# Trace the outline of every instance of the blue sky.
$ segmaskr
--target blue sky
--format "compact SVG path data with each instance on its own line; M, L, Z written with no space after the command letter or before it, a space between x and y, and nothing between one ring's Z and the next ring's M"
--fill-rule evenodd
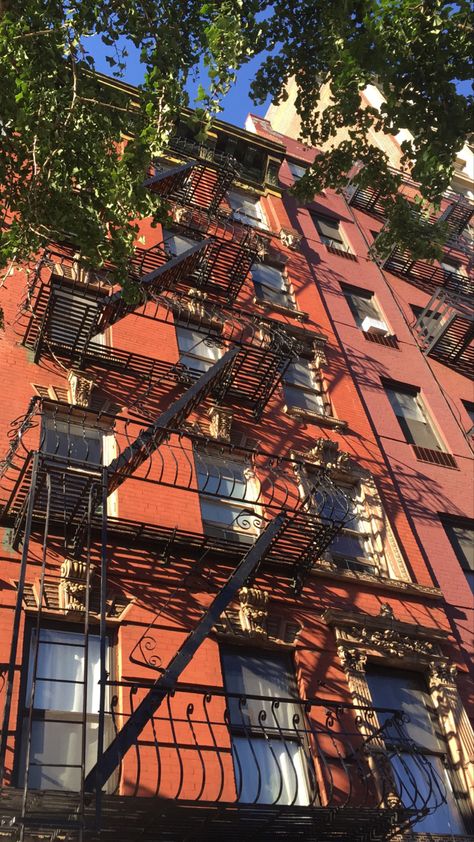
M265 115L270 99L263 105L255 106L249 96L249 90L251 81L262 60L262 56L258 56L252 60L239 71L236 84L222 101L223 111L218 117L240 127L244 126L246 116L250 112L259 116ZM127 68L124 79L128 84L137 85L143 80L143 67L140 63L138 53L132 44L127 43L127 48L129 55L127 61ZM94 57L98 71L110 75L112 70L105 59L106 54L110 54L110 48L103 45L100 37L95 36L88 41L87 46ZM198 78L193 82L189 82L187 89L191 99L191 106L200 81L206 88L206 77L199 74L204 68L199 68L198 73ZM457 85L458 91L466 96L473 92L471 83L466 81Z
M222 104L224 109L219 117L237 126L243 127L247 114L250 112L263 117L270 101L260 106L255 106L248 95L250 83L262 60L261 56L252 60L239 71L237 83L223 100ZM138 53L131 43L126 45L129 54L127 60L127 69L123 80L133 85L139 85L143 79L143 67L140 63ZM111 53L110 47L104 46L98 36L88 39L87 47L95 58L97 71L110 75L112 70L105 59L106 55ZM192 102L197 93L199 81L206 87L206 78L198 77L195 82L189 82L187 89Z

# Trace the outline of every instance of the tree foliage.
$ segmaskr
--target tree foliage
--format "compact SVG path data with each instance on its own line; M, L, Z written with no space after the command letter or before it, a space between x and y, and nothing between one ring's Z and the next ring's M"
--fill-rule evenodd
M451 178L454 158L472 127L472 97L461 96L454 83L471 78L470 2L460 0L454 5L436 0L212 0L0 0L0 184L5 219L0 242L0 266L30 259L47 241L67 238L75 242L86 259L96 266L110 259L117 267L117 276L125 282L127 260L136 234L135 219L146 214L160 220L167 210L142 187L148 161L165 149L181 108L190 104L184 87L202 61L207 71L207 84L199 88L196 116L197 130L203 136L241 66L258 54L263 58L250 89L256 102L285 99L285 83L294 76L298 87L297 104L304 140L317 147L334 137L340 127L348 130L348 139L320 155L297 189L305 199L327 187L342 188L355 161L365 164L357 177L361 183L381 185L389 222L381 246L387 249L396 239L419 255L433 257L444 233L422 225L426 209L438 203ZM398 177L389 169L383 152L366 144L370 127L392 134L407 128L414 139L403 143L404 158L421 187L419 214L397 195ZM126 78L126 38L139 50L145 78L133 98L126 90L105 85L95 72L94 45L99 37L107 47L112 76ZM360 91L376 78L386 98L381 111L361 107ZM318 90L329 83L333 101L325 110L318 106Z

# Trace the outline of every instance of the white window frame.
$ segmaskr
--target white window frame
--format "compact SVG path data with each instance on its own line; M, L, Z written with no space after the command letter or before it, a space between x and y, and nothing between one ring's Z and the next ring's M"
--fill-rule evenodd
M256 297L257 301L266 303L269 307L273 306L282 308L286 310L296 310L296 302L287 277L285 273L276 267L263 263L255 263L251 269L252 281L254 285ZM257 276L260 270L273 272L278 274L281 280L281 289L264 280L259 280ZM266 290L270 290L270 294L266 294ZM272 295L276 296L274 299Z
M228 458L222 457L217 454L202 454L195 450L195 464L203 527L206 535L206 524L209 532L215 531L222 532L223 537L227 532L241 539L245 543L253 543L260 533L262 526L262 510L258 503L260 488L258 480L250 463L236 458ZM220 495L212 492L214 475L217 479L217 492L221 483L225 484L227 479L238 484L244 483L244 493L241 497L230 495ZM212 520L205 515L205 505L216 506L216 512L228 513L232 511L233 515L230 524L225 520ZM199 465L210 465L209 478L201 487ZM212 466L216 466L216 472L212 475ZM239 473L243 477L242 481L238 479ZM226 471L231 475L226 478ZM235 473L231 470L237 466ZM206 485L210 487L206 493Z
M300 357L294 363L306 366L310 380L312 381L312 386L304 386L294 382L289 381L289 372L291 372L291 362L282 378L282 385L286 408L288 412L306 413L316 417L324 417L330 415L330 407L321 370L315 368L311 361L305 357ZM304 394L309 394L321 400L316 400L317 405L321 405L321 411L294 403L289 400L289 390L295 390Z
M209 370L222 356L224 352L224 348L220 346L220 337L201 332L198 328L190 324L183 325L178 323L176 326L176 337L180 363L184 359L191 361L196 360L197 364L196 368L186 362L182 363L187 368L200 375ZM192 335L192 338L196 340L194 344L187 350L181 348L180 341L180 331L185 331ZM193 349L198 348L202 344L206 345L210 352L207 356L194 352ZM199 367L199 363L203 363L202 367Z
M313 213L311 216L318 235L323 244L335 250L350 254L354 254L354 253L346 236L340 219L338 219L321 214ZM327 221L330 222L337 223L339 236L340 234L341 241L333 239L332 237L320 233L317 222L319 219L323 222Z
M255 197L250 194L238 191L228 191L227 198L232 211L231 216L235 220L259 229L268 230L269 228L262 206L258 197ZM255 214L248 213L244 208L244 201L252 204L255 210ZM239 208L239 199L242 203Z

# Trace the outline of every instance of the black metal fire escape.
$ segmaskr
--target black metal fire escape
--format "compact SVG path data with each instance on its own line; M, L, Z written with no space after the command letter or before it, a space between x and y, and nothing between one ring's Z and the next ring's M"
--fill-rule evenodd
M248 455L266 477L256 497L230 497L253 527L253 537L237 544L200 533L179 535L179 530L116 522L108 513L108 498L126 481L147 482L148 473L161 462L162 471L155 483L217 497L215 477L196 488L196 463L210 443L182 428L185 421L206 399L246 401L258 418L290 361L298 355L298 347L278 324L216 301L228 290L233 301L248 272L253 252L248 243L226 241L217 235L201 237L179 256L170 255L164 244L136 252L129 267L138 291L133 304L102 275L87 275L70 264L69 279L53 265L53 282L43 283L40 272L31 294L32 316L27 327L26 344L35 349L37 359L48 350L76 365L122 371L135 367L141 377L152 376L158 361L102 347L97 335L146 304L163 323L197 325L208 341L220 346L222 354L205 373L179 364L158 374L187 387L183 395L136 430L137 420L123 420L124 447L108 464L48 445L43 416L58 430L67 408L36 401L15 428L12 445L3 465L5 497L1 523L13 528L13 544L21 550L0 753L0 779L16 727L10 717L18 673L18 646L33 543L39 548L35 652L29 708L24 724L28 747L23 785L4 788L2 814L13 829L10 838L24 842L84 842L164 839L179 842L192 835L200 842L260 836L266 842L291 831L295 840L366 842L376 837L386 840L444 799L442 789L423 766L397 712L380 727L370 709L322 700L274 699L270 711L276 723L267 734L269 709L259 712L260 737L280 741L296 784L295 795L283 804L242 796L241 771L232 767L232 717L220 698L217 714L208 714L213 693L205 692L201 720L193 722L193 703L186 703L177 729L171 710L182 672L242 585L270 566L299 593L313 565L352 516L351 502L321 468L302 493L304 466L291 459L255 451ZM81 573L56 576L62 589L79 586L84 601L78 610L83 628L86 676L93 582L98 595L97 617L100 645L100 700L97 721L97 761L86 770L87 681L84 677L79 791L34 790L29 785L33 705L40 632L49 615L44 611L52 548ZM211 557L228 574L213 582L216 595L155 682L113 681L108 673L106 652L112 538L115 529L127 551L145 538L149 545L176 543L178 558L184 548L198 569ZM122 796L103 791L109 779L120 776L125 758L134 750L140 758L140 741L178 753L182 780L186 767L180 756L184 720L202 771L203 785L166 800L157 786L154 798ZM198 211L212 190L211 211L216 209L235 172L233 164L202 158L155 171L147 186ZM408 793L404 782L397 779L397 763L408 754L424 779L426 788ZM85 430L93 413L70 405L67 425ZM187 479L180 478L176 453L187 435ZM217 794L206 788L206 766L209 756L215 768L209 779L220 781ZM297 770L289 748L296 739L303 772ZM277 712L290 704L291 716L283 730ZM210 300L183 295L190 290L209 291ZM170 576L178 575L164 552L161 559ZM166 740L156 735L163 723L171 729ZM104 430L104 413L99 413L95 427ZM105 732L112 721L115 733L111 740ZM175 813L168 828L164 826L171 808ZM242 709L248 702L241 698L234 703ZM124 702L127 692L132 700L128 711ZM304 777L304 795L296 795ZM222 445L219 460L227 456Z

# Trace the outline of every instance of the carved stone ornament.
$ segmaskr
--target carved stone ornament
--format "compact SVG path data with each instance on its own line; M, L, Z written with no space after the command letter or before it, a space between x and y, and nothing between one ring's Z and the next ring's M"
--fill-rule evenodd
M316 440L315 445L309 450L302 454L304 459L307 461L325 468L328 470L333 470L359 478L365 476L365 472L360 467L347 452L339 450L339 443L323 437Z
M233 419L233 411L230 409L215 405L214 405L209 408L208 415L210 420L209 427L209 434L215 439L230 442L232 421Z
M434 647L432 643L426 640L416 638L401 634L400 632L392 628L387 628L383 630L376 630L364 627L352 627L349 631L351 639L369 649L373 649L387 655L402 657L409 655L413 655L432 656L434 652Z
M73 559L65 559L61 566L61 575L58 589L59 605L61 609L69 613L84 613L86 604L87 578L87 566L86 562Z
M338 655L346 672L364 672L367 659L367 654L363 651L359 649L341 645L337 647Z
M239 592L240 607L239 608L239 618L241 627L243 632L250 637L257 638L267 638L267 633L266 624L268 613L268 592L262 590L254 587L242 587Z
M390 619L394 619L394 612L392 607L387 603L382 603L380 607L379 617L384 617Z
M320 339L315 339L312 344L313 344L314 363L317 369L327 365L327 359L325 351L326 340Z
M280 231L280 239L283 244L288 248L295 250L299 247L302 237L303 236L293 229L282 228Z
M439 690L443 689L448 690L453 690L456 688L455 679L457 672L457 667L444 659L433 661L431 661L429 665L429 673L428 680L430 688Z
M78 406L89 407L91 399L94 382L93 378L88 374L81 371L71 370L68 373L70 403Z

